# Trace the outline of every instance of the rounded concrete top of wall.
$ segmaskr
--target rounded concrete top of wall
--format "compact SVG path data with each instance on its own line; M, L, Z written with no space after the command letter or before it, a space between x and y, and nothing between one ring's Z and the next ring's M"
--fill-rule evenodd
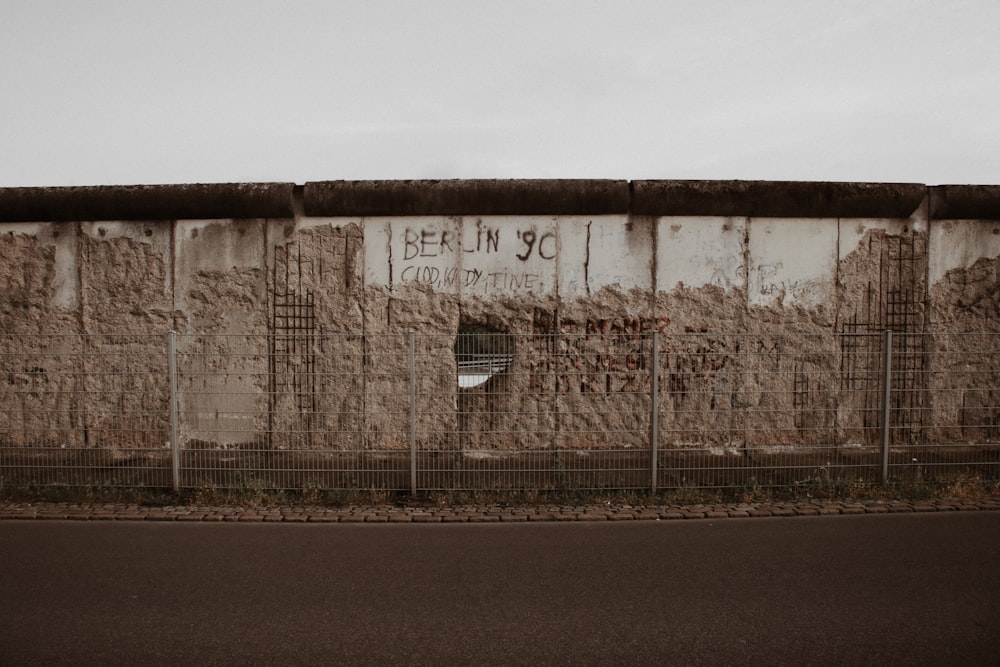
M628 212L630 196L628 182L624 180L525 180L472 179L467 180L334 181L312 182L304 185L304 214L316 216L449 215L524 215L623 214Z
M930 216L935 219L972 219L995 220L1000 219L1000 186L994 185L945 185L931 188L930 205Z
M660 215L829 218L844 217L883 218L905 218L911 216L925 198L927 187L920 184L761 181L649 180L633 182L632 213L640 215Z
M929 194L931 218L1000 220L1000 185L950 185L930 187L921 184L881 183L672 180L510 180L468 180L336 181L311 182L301 187L288 183L269 183L0 188L0 222L246 218L290 218L301 212L311 216L522 215L579 215L628 214L654 216L792 217L805 218L910 218Z
M201 219L291 217L294 183L242 183L232 184L141 185L61 187L0 188L0 222L51 221Z

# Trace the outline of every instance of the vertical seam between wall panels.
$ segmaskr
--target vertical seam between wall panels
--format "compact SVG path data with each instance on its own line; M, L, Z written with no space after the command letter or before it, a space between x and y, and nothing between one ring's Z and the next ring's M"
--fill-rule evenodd
M658 239L659 219L657 216L650 216L652 251L650 263L650 267L651 289L653 302L652 307L653 316L658 317L659 315L656 296L658 291L658 269L659 237Z
M751 215L744 217L744 235L742 252L743 254L743 272L745 296L743 300L743 309L744 307L742 333L744 334L748 333L747 324L749 316L751 289L751 255L750 251Z
M79 321L79 330L82 335L86 330L84 310L84 275L83 262L81 259L83 240L83 235L82 222L76 220L75 224L76 242L75 254L76 258L77 286L77 313Z
M841 227L842 219L839 215L836 220L837 228L836 259L835 266L834 299L835 297L834 312L833 334L836 339L837 334L840 327L840 312L842 297L841 270L841 261L842 251L841 247L842 239L842 229ZM841 445L840 438L840 409L835 409L833 416L834 427L833 430L833 438L834 446L839 449ZM843 348L840 344L841 365L842 367ZM838 377L838 389L840 386L840 380ZM839 394L836 399L839 405Z
M842 234L841 230L842 218L838 216L836 219L837 231L834 284L834 295L835 299L834 308L834 320L833 327L835 333L838 329L840 324L840 312L842 289L841 278Z

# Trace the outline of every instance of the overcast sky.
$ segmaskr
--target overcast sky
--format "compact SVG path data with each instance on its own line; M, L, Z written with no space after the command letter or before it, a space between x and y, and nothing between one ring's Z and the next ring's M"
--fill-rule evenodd
M900 181L927 183L1000 183L1000 1L836 0L602 1L357 1L0 0L0 186L76 185L427 178L567 178Z

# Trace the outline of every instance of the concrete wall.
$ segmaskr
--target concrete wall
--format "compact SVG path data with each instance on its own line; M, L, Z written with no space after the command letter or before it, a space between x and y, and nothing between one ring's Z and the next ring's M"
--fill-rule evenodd
M689 368L686 354L708 346L729 370L686 404L680 390L662 408L665 431L689 433L690 444L759 443L807 445L834 426L844 442L862 439L864 393L835 394L847 375L875 373L867 356L823 334L881 332L934 333L911 340L914 381L945 376L949 365L968 364L960 355L932 356L934 349L975 352L977 338L956 333L1000 333L1000 186L928 186L908 184L568 180L564 181L425 181L0 189L0 331L11 354L32 350L36 334L165 334L367 334L364 360L329 349L311 359L317 373L345 373L359 385L321 413L393 412L393 389L406 375L397 357L378 354L379 334L440 333L426 354L427 376L441 375L440 363L453 363L452 344L461 324L475 323L523 335L659 331L663 337L662 381L675 388L705 369ZM226 397L226 412L257 416L204 418L186 426L188 439L223 430L252 434L266 429L269 409L295 431L295 396L279 396L280 410L268 404L271 349L244 354L238 369L206 355L204 372L241 373L239 398ZM749 433L735 409L713 419L714 395L725 395L728 405L767 409L764 370L811 377L815 394L802 400L807 416L764 435ZM913 405L915 439L930 418L957 426L997 419L993 389L951 388L950 399ZM423 430L442 433L439 444L446 447L456 426L457 388L427 387L438 402ZM563 401L569 414L585 389L545 389L567 395L546 398L510 385L503 414L539 412L531 401ZM367 445L392 448L406 445L383 420L370 420L365 429ZM616 377L619 392L645 391L648 372ZM750 340L763 350L780 337L780 351L748 360L735 353ZM608 391L601 405L589 404L613 428L616 398ZM355 438L331 436L301 445L350 448ZM299 431L338 431L335 423L316 423L314 415ZM202 389L232 390L220 377L204 377ZM150 363L161 364L161 343L150 341ZM599 430L592 414L581 420L582 430ZM933 388L918 384L914 390L923 402ZM143 339L120 338L136 353ZM579 349L580 359L591 359L600 351ZM516 446L551 446L526 438ZM212 406L198 405L199 414L212 415Z

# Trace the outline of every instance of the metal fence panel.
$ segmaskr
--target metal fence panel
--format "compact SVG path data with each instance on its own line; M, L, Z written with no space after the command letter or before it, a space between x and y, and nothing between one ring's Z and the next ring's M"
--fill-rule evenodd
M955 475L1000 478L1000 335L935 333L745 334L622 332L510 334L468 328L457 334L316 334L294 331L268 335L136 334L0 336L0 474L4 483L274 489L499 490L672 489L695 487L780 487L889 480L924 483Z
M891 479L900 479L917 483L934 480L945 474L976 476L992 479L1000 478L1000 334L935 333L897 335L903 342L894 347L894 368L901 366L909 371L894 371L889 410L891 414L889 467Z
M866 393L879 385L878 336L849 335L769 334L720 335L700 333L664 336L661 372L659 467L661 488L793 486L828 479L862 481L875 479L878 465L878 402L868 400ZM860 348L872 351L864 368L846 366L844 351Z
M7 484L59 484L77 486L91 485L129 487L170 485L170 453L167 433L169 393L167 379L167 336L100 334L94 335L0 335L0 465L0 473Z
M418 336L418 365L422 370L417 399L418 487L426 489L560 489L649 488L650 482L650 335L521 335L485 333L465 336Z
M317 335L295 333L282 336L179 335L178 350L180 420L181 486L265 489L407 489L408 452L405 446L407 405L405 394L405 340L397 336Z

